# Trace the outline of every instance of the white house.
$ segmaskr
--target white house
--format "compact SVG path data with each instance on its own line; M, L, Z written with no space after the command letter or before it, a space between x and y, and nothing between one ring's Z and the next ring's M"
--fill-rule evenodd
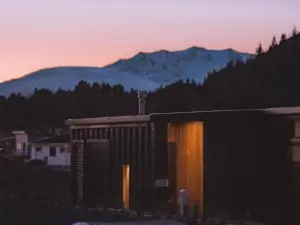
M42 160L49 166L58 166L69 167L71 164L71 152L69 138L69 132L61 135L57 135L49 137L46 137L31 141L28 140L28 134L24 131L14 131L13 133L15 136L15 144L16 148L14 152L15 154L20 155L27 156L29 161L37 159L38 160Z
M44 138L37 140L34 141L30 143L30 158L31 160L36 159L45 161L46 164L50 166L60 166L69 167L71 164L71 149L69 141L69 135L67 134L68 135L63 135L51 137Z
M11 132L15 135L15 153L19 155L27 155L28 153L28 136L26 132L24 131L13 131L15 132Z

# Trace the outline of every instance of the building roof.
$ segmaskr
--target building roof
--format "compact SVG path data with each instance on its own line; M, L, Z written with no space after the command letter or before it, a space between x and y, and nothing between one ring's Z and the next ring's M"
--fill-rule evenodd
M66 124L69 125L76 125L95 124L101 124L120 123L124 123L139 122L143 122L150 121L150 115L132 115L128 116L124 116L106 117L89 118L77 119L70 119L66 120Z
M69 132L66 132L66 133L59 135L55 136L45 137L31 141L31 144L47 144L51 143L56 144L65 143L69 143L70 141L70 137Z
M267 112L268 112L272 114L287 115L300 115L300 107L278 107L276 108L270 108L263 110Z
M14 135L25 134L27 133L24 131L14 131L12 132Z
M151 116L167 115L186 114L192 114L211 113L231 112L263 112L268 114L281 115L300 115L300 107L274 107L274 108L254 109L240 109L216 110L196 111L180 112L160 113L155 113L149 115Z
M243 109L221 110L214 110L198 111L178 112L160 113L156 113L145 115L118 116L110 117L85 118L79 119L70 119L66 120L66 125L72 126L73 125L82 125L101 124L124 123L141 122L145 122L150 121L152 117L160 116L165 115L175 115L196 114L200 114L228 112L263 112L268 114L277 115L300 115L300 107L276 107L276 108L254 109Z

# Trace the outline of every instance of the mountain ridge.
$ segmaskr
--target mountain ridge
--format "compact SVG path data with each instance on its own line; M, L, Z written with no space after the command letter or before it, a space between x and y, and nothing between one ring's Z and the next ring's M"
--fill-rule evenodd
M108 83L112 85L121 84L127 90L131 89L152 91L162 86L184 79L191 79L197 82L203 82L208 73L214 70L218 70L226 66L227 62L231 60L240 60L244 61L253 56L253 54L240 52L230 48L218 50L212 50L197 46L193 46L183 50L170 51L164 49L151 52L140 52L127 59L120 59L112 63L102 67L76 66L64 66L44 68L33 72L16 79L5 81L0 84L0 95L7 96L13 93L20 93L27 96L33 93L34 89L48 89L55 92L59 89L68 90L72 90L79 81L83 80L91 83L95 82L102 83Z

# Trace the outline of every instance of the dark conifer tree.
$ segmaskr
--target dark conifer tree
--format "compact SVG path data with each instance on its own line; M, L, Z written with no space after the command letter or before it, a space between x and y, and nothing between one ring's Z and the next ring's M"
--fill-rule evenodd
M259 43L258 47L257 47L255 52L256 52L257 55L259 55L263 53L263 50L262 45L263 44Z
M269 51L273 50L277 45L277 41L275 36L273 36L271 44L269 48Z
M284 34L281 35L280 44L286 41L287 37L286 38L286 34L282 33Z
M295 36L299 33L298 32L295 26L294 27L292 31L291 37L297 37Z
M276 38L273 38L271 46L276 46L274 51L264 52L260 43L256 51L259 57L254 57L244 63L238 62L229 62L226 67L217 71L212 71L204 81L204 85L196 84L193 80L185 81L179 81L165 87L160 87L157 91L149 93L147 104L148 112L162 112L212 109L288 106L300 106L300 80L299 76L300 72L299 62L300 54L300 35L294 30L295 36L286 39L285 35L281 35L281 45L277 45ZM137 108L137 92L133 90L127 92L122 85L92 84L85 82L80 82L73 91L58 90L55 94L48 90L35 90L32 96L24 97L18 94L12 94L9 98L0 97L0 128L23 129L22 126L39 127L64 127L64 119L74 118L136 114Z

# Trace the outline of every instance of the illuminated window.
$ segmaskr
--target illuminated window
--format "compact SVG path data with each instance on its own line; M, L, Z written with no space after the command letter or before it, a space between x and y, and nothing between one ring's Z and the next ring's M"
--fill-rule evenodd
M125 209L129 209L130 193L130 169L129 165L123 165L123 208Z

